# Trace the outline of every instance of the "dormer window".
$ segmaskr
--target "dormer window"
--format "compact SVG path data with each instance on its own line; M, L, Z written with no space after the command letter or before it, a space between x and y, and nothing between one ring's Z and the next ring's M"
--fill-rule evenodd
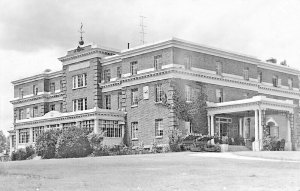
M249 68L247 67L245 68L244 69L243 74L244 80L249 80Z
M138 69L138 65L137 61L134 61L130 63L130 67L131 75L133 75L137 74Z
M33 85L33 95L38 95L38 87L35 85Z
M273 76L272 80L273 86L274 87L278 87L278 76Z
M216 74L218 75L222 75L223 66L221 62L217 61L219 62L216 62Z

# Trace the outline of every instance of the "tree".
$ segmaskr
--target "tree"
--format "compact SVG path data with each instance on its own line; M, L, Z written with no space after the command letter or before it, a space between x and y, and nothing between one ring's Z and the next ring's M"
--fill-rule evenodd
M0 153L1 153L5 150L7 150L7 139L2 130L0 132Z
M48 159L56 157L55 156L57 139L61 132L61 130L57 129L50 129L52 130L45 131L37 137L36 145L36 153L44 159Z

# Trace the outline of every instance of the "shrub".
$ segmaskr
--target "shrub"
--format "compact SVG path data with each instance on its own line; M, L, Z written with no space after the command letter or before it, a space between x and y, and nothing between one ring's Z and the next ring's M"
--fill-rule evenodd
M59 134L60 136L61 130L57 129L50 129L52 130L45 131L37 137L36 146L35 144L36 148L37 155L41 156L41 158L46 159L54 158L55 157L56 145Z
M172 130L169 136L169 145L170 151L174 152L178 152L183 151L181 150L185 148L184 147L180 145L182 145L183 138L182 140L182 132L178 130ZM159 148L157 148L157 144L153 142L154 152L160 152L161 149Z
M59 158L72 158L85 157L92 153L93 149L91 148L90 143L88 139L88 132L86 129L74 127L71 127L67 129L62 131L62 132L58 138L56 146L56 156Z
M103 154L106 156L108 155L103 153L108 153L105 151L108 149L104 148L103 149L102 143L104 139L104 133L102 132L96 134L96 133L93 132L88 135L88 139L91 147L93 151L94 156L103 156Z
M31 146L28 146L25 148L26 156L25 155L26 159L27 159L36 153L35 148L34 150L33 146L29 145Z
M19 160L25 160L29 158L34 154L35 154L35 150L32 146L28 146L24 149L19 149L16 151L12 153L11 158L12 161Z

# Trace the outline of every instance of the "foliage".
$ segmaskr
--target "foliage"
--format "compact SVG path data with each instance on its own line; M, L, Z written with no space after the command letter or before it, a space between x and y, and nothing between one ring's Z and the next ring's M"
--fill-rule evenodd
M175 129L170 131L172 132L170 133L169 134L169 143L170 151L175 152L179 152L185 149L184 148L182 145L182 132L179 130Z
M263 139L263 150L266 151L275 151L284 150L285 144L285 140L283 139L279 140L275 137L269 136L265 136Z
M29 158L33 155L35 154L35 150L32 146L28 146L24 149L19 149L16 151L12 153L11 158L12 161L19 160L25 160Z
M86 129L75 127L71 127L67 129L62 131L62 132L58 138L56 146L56 154L58 158L72 158L85 157L92 153L92 149L90 145L90 143L88 139L88 132Z
M2 153L5 149L6 151L8 146L9 147L7 144L7 139L2 130L0 130L0 153Z
M41 156L41 158L46 159L54 158L55 157L56 147L57 141L59 136L61 132L61 130L57 129L50 129L52 130L45 131L37 137L37 140L35 145L36 147L36 151L39 156Z
M174 111L175 114L178 119L191 122L192 127L194 133L198 133L207 134L207 117L206 104L207 96L205 92L205 87L202 83L198 83L197 91L194 91L191 102L187 102L185 96L184 87L177 82L174 81L171 85L173 86L174 90L172 99L173 97L174 104L170 105L170 106Z

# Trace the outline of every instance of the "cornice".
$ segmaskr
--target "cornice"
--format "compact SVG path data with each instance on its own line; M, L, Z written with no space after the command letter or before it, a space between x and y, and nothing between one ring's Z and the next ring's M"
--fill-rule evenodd
M267 69L269 70L273 70L279 72L283 72L295 75L300 75L300 71L298 69L287 66L285 66L273 63L269 63L260 61L258 64L258 67L261 68Z
M24 78L10 82L14 85L18 85L30 82L39 80L44 79L49 79L57 77L62 77L63 73L63 71L61 70L59 71L51 72L47 73L47 72L32 76Z
M10 101L10 103L15 104L23 103L42 99L47 99L59 97L63 97L64 93L60 92L61 93L49 94L45 94L34 96L32 97L19 99Z

